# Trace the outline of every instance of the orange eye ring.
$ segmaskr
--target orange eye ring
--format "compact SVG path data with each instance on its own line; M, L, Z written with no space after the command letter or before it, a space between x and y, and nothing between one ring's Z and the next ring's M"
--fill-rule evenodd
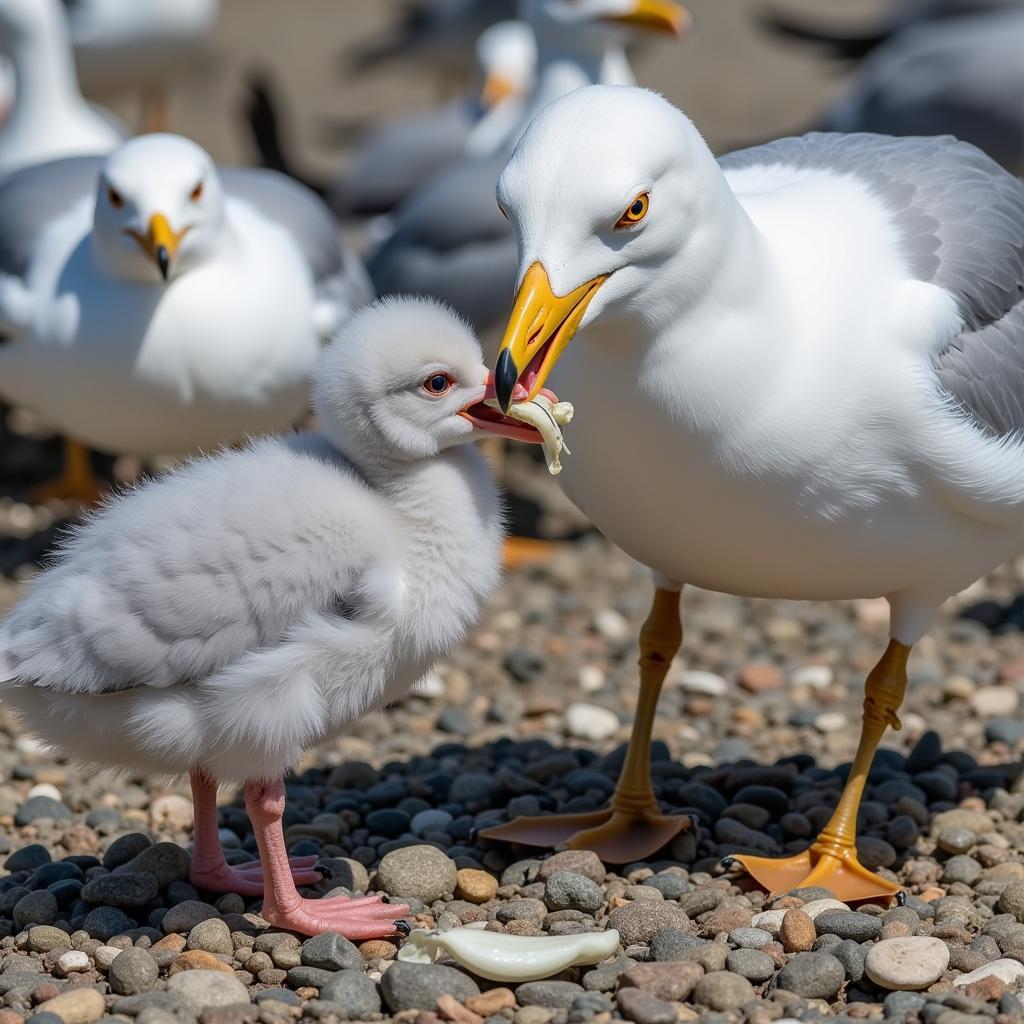
M108 201L114 209L119 210L124 207L124 199L118 191L109 185L106 191Z
M633 202L618 220L615 226L616 230L632 227L642 222L648 214L650 206L650 198L648 193L642 193L635 198Z

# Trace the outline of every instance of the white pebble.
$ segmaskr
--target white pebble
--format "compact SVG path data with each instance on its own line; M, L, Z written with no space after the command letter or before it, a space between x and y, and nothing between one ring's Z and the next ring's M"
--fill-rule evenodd
M604 686L605 680L605 673L599 666L593 665L585 665L579 671L577 679L580 687L584 692L595 692L600 690Z
M1006 716L1012 715L1019 707L1019 697L1017 692L1013 687L1004 685L993 685L983 687L975 691L970 698L970 705L977 716L983 718Z
M767 931L774 935L778 935L786 910L784 909L771 909L760 913L754 916L751 922L751 927Z
M158 797L151 802L149 813L151 826L157 829L164 828L175 830L182 830L187 829L193 824L193 806L191 800L181 795L175 794L169 794Z
M882 940L869 948L865 962L865 972L870 979L881 987L890 990L917 991L927 988L940 978L948 966L950 955L949 949L944 941L935 937L915 936Z
M122 952L121 948L104 945L97 948L93 954L96 965L102 969L109 969L115 959Z
M678 684L685 692L709 696L724 696L728 691L729 685L724 678L712 672L701 670L685 670L678 676Z
M824 712L816 716L813 723L815 728L820 732L828 734L838 732L844 730L848 725L848 718L843 712L836 711L832 712Z
M609 608L598 611L594 618L594 624L596 629L602 636L611 641L616 642L626 639L632 631L628 620L616 610Z
M807 687L817 690L823 690L831 686L834 680L834 673L831 667L824 665L807 665L799 668L793 673L792 681L794 686Z
M57 801L62 801L62 796L60 790L55 786L49 783L38 783L32 787L28 792L27 797L29 799L40 796L47 797Z
M961 975L953 981L954 986L961 987L994 976L1008 987L1012 987L1018 980L1024 978L1024 963L1008 958L1002 958L988 963L969 973Z
M821 914L830 911L850 911L850 907L840 901L829 898L824 898L817 900L811 901L806 904L800 909L813 921Z
M616 733L620 724L618 717L614 712L600 706L581 702L577 702L569 705L566 714L566 724L568 733L575 738L593 741L598 741L609 738Z
M57 963L58 971L65 976L73 972L89 970L92 965L90 959L86 953L76 950L72 950L62 954L59 958Z

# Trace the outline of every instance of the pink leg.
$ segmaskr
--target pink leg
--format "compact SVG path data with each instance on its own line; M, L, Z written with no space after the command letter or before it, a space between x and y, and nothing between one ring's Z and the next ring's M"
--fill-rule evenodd
M409 913L408 906L382 903L378 896L353 899L343 897L317 900L304 899L298 892L290 870L281 822L285 805L284 785L279 779L272 782L249 782L245 789L246 807L254 828L262 862L266 871L262 916L273 925L312 936L324 932L336 932L352 940L359 941L391 935L396 932L395 922Z
M205 772L197 771L190 776L194 806L194 846L190 870L190 881L199 889L210 892L232 892L245 896L260 896L263 892L262 868L258 860L230 867L226 862L219 838L217 822L216 784ZM314 856L291 858L289 863L296 884L313 884L320 880L321 874L313 869L319 858Z

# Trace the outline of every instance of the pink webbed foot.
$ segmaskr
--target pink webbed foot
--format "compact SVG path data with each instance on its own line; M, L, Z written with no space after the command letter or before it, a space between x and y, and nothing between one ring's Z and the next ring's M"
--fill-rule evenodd
M395 922L411 913L407 905L382 903L380 895L356 898L334 897L327 899L300 899L288 902L287 906L265 903L261 916L276 927L308 935L315 935L325 932L335 932L355 942L391 936L401 931Z
M243 896L261 896L264 892L263 868L259 859L231 866L224 862L208 866L193 864L189 877L192 884L203 891L223 893L236 893ZM316 855L291 857L288 861L293 882L297 885L311 885L321 880L322 874L314 868L319 859Z

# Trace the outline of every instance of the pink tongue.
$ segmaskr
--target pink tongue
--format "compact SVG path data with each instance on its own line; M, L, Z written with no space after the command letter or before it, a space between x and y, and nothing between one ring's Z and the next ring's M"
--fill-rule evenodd
M516 383L512 398L513 402L521 402L527 399L529 392L528 388L521 383ZM486 383L486 388L483 401L496 398L493 373L489 373ZM541 388L538 394L543 395L554 403L558 402L557 396L550 390L546 388ZM535 379L535 375L531 376Z

